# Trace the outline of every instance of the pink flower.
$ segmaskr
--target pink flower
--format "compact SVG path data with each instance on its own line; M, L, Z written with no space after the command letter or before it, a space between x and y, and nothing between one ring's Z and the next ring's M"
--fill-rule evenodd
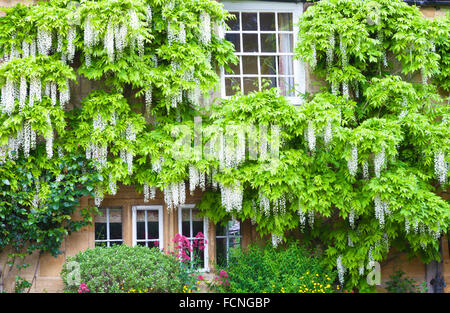
M226 271L225 270L221 270L219 274L220 277L228 277L228 275Z
M203 276L201 275L199 275L197 279L198 280L200 281L203 280Z

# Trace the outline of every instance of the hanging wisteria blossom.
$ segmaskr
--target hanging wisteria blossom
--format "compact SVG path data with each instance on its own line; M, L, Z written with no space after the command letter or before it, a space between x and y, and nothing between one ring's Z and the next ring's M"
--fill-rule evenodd
M340 282L341 286L344 284L344 278L346 271L346 269L342 262L342 257L343 256L339 255L336 262L336 266L337 266L339 282Z
M314 153L315 152L316 144L316 138L314 125L312 121L308 121L307 132L307 139L309 150Z
M376 177L379 177L381 172L381 169L384 167L385 163L385 148L383 147L381 152L380 152L375 155L374 162L374 171L376 175Z
M210 43L211 39L211 23L210 16L207 12L202 12L200 18L200 39L202 43L206 44L206 45Z
M351 154L351 158L347 161L348 169L350 173L351 176L355 177L357 173L358 169L358 149L356 145L354 144L352 144Z
M274 247L276 247L282 242L282 238L280 236L273 234L271 236L272 240L272 243Z
M104 38L104 47L107 52L108 56L110 62L114 62L114 51L115 47L114 42L114 29L111 19L108 24L106 32Z
M300 199L298 199L298 211L300 227L300 230L303 232L306 225L306 215L302 207Z
M436 153L435 151L434 161L434 165L435 173L436 177L442 186L446 185L448 172L447 163L445 159L445 154L441 151L437 151Z
M333 137L332 127L330 122L327 122L327 124L324 131L324 137L323 135L325 145L327 145L328 146L331 141Z
M329 46L327 49L327 53L326 51L327 57L327 66L330 67L333 61L334 53L335 41L335 37L334 32L330 35L329 40Z
M368 179L370 178L369 173L369 165L368 161L363 161L362 166L363 178L367 180Z
M240 182L237 182L234 186L230 187L225 186L221 184L220 186L222 206L226 209L227 212L231 212L233 210L240 212L242 208L243 193L240 184Z
M52 32L49 30L44 29L40 27L38 28L37 37L37 44L38 52L43 55L49 55L51 46L52 46Z

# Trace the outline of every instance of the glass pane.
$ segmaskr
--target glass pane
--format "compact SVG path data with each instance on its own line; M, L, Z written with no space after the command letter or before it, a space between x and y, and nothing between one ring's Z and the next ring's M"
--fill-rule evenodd
M227 25L229 26L231 30L236 31L240 30L239 15L239 13L237 12L230 12L230 14L234 15L234 18L231 19L227 21Z
M145 222L143 221L141 222L137 222L136 225L136 231L137 239L145 239Z
M262 77L261 80L261 85L262 89L270 89L276 87L277 87L277 81L276 77Z
M242 30L257 30L257 13L242 13Z
M293 29L292 17L292 13L278 13L278 30L281 31L292 31Z
M278 62L278 67L279 75L294 75L293 68L293 57L291 56L279 56L278 58L279 64Z
M294 96L294 78L292 77L280 77L279 80L279 86L281 91L281 95L286 96Z
M106 223L97 223L96 221L95 226L95 240L106 240Z
M262 75L276 75L276 57L274 56L261 56L260 59L261 76Z
M154 247L159 248L159 241L150 241L152 242L148 242L148 247L152 248Z
M258 74L258 66L257 61L258 63L258 57L256 56L242 56L243 69L243 73L246 74Z
M105 208L101 208L97 211L99 211L99 214L95 216L94 220L95 222L96 223L106 223L106 210Z
M190 237L190 225L189 221L183 221L182 224L182 234L183 236Z
M95 247L107 247L107 242L95 242Z
M224 238L220 238L216 239L216 247L217 265L220 267L224 266L227 264L226 253L227 253L226 248L226 239Z
M120 209L109 209L110 235L110 239L122 239L122 209L118 208Z
M229 77L227 78L225 78L225 84L226 92L226 96L230 96L235 94L236 92L236 91L240 90L241 85L240 80L240 78L238 78L232 77L234 78Z
M258 35L256 34L244 34L246 33L242 34L243 38L243 51L246 52L258 52Z
M159 220L158 215L159 217L159 212L156 210L147 210L147 221L156 222L160 221Z
M222 224L217 224L216 227L216 236L225 236L226 234L226 226L220 225Z
M116 245L120 245L124 242L120 241L113 241L115 242L110 242L110 246Z
M240 239L242 238L238 237L230 237L229 240L229 247L232 248L236 248L240 246L240 241L241 241Z
M258 82L258 78L256 77L244 77L244 94L247 94L253 91L255 91L259 90Z
M147 239L159 239L159 223L157 222L151 221L149 222L148 223L148 235Z
M146 243L144 242L137 242L137 245L142 246L146 246Z
M122 239L122 223L110 223L110 239Z
M232 236L239 236L240 234L240 222L236 220L231 220L229 224L229 235Z
M238 64L235 65L231 63L229 63L230 69L231 67L232 72L226 71L225 70L225 74L230 75L230 74L233 75L239 75L240 73L240 65L238 61ZM239 59L240 61L240 58Z
M276 52L276 34L261 34L261 52Z
M275 14L273 13L260 13L260 30L263 31L275 31Z
M230 33L229 33L225 35L225 39L228 41L229 41L234 44L236 53L237 52L241 52L240 39L240 34Z
M203 221L193 221L193 235L194 237L197 236L198 233L202 233L202 235L204 231L203 226Z
M203 221L203 216L201 216L199 211L196 209L194 210L192 210L192 217L193 221Z
M279 52L286 53L292 53L293 51L293 35L291 34L279 34Z

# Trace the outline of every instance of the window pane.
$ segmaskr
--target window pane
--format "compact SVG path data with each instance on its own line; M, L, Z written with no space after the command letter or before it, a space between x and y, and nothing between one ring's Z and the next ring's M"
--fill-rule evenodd
M107 210L105 208L101 208L97 211L99 211L99 214L95 216L94 220L96 224L97 223L106 223L106 212Z
M159 224L158 222L150 221L152 222L148 222L148 235L147 239L159 239Z
M257 13L242 13L242 29L245 30L257 30Z
M226 96L231 96L235 94L238 89L239 91L241 86L240 83L240 78L238 78L232 77L234 78L229 77L227 78L225 78L225 82Z
M279 52L286 53L292 53L293 51L293 35L291 34L279 34Z
M226 239L224 238L217 238L216 241L216 250L217 264L219 267L224 266L227 264L227 260L226 253L227 255L226 244Z
M225 71L225 74L230 75L239 75L240 73L240 63L238 62L239 63L235 65L231 63L229 63L230 67L232 71L233 72ZM241 59L239 58L238 58L239 60Z
M216 227L216 236L225 236L226 234L226 226L220 225L222 224L217 224Z
M246 74L258 74L258 66L257 61L258 63L258 57L256 56L242 56L243 69L243 73Z
M107 242L95 242L95 247L107 247Z
M292 31L293 29L292 17L292 13L278 13L278 30L281 31Z
M237 52L241 52L240 39L240 34L233 33L229 33L225 35L225 39L228 41L229 41L234 44L236 53Z
M294 75L293 68L293 57L291 56L279 56L278 59L279 61L278 66L279 74L282 75Z
M110 246L116 245L120 245L124 242L120 241L113 241L115 242L110 242Z
M279 80L279 85L281 92L282 95L285 96L294 96L294 78L292 77L280 77Z
M95 240L106 240L106 223L95 223Z
M275 31L275 14L273 13L260 13L260 30L263 31Z
M246 52L258 52L258 35L256 34L247 34L245 33L241 36L243 36L243 51Z
M110 233L110 239L122 239L122 209L110 209L109 211Z
M146 246L146 243L144 242L137 242L137 245L142 246Z
M240 29L239 17L239 13L237 12L230 12L230 14L234 15L234 18L227 21L227 25L231 28L231 30L235 31L239 31Z
M261 34L261 52L276 52L276 34Z
M204 254L205 250L204 249L202 250L198 248L194 248L193 251L194 255L194 259L197 265L196 267L199 268L203 268L204 266Z
M190 222L188 221L183 221L182 224L182 235L188 237L190 237Z
M240 234L240 222L237 220L231 220L229 224L229 235L232 236L239 236Z
M277 81L276 77L262 77L261 80L261 85L262 89L270 89L276 87L277 87Z
M253 91L257 91L259 90L258 79L257 77L244 77L244 94L247 94Z
M274 56L261 56L260 59L261 76L262 75L276 75L276 57Z
M137 239L145 239L145 222L137 222L136 225L137 230L136 231Z
M159 248L159 241L153 241L148 243L148 247L152 248L154 247Z

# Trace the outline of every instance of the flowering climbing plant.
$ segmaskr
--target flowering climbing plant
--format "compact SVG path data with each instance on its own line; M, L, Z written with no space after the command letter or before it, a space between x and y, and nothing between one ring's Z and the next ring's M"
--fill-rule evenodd
M0 114L0 146L1 192L0 223L7 225L0 241L0 250L19 237L17 248L21 249L28 243L30 253L35 249L58 255L58 247L65 235L82 227L85 223L68 220L82 195L94 196L96 206L100 206L104 195L115 195L119 183L132 184L144 192L144 201L154 198L157 187L164 191L165 199L171 208L185 202L184 181L189 175L188 162L174 162L169 155L174 142L171 130L172 126L191 120L196 113L201 96L217 86L219 79L217 74L222 67L229 70L229 64L236 61L232 44L222 38L221 31L229 16L220 3L210 0L83 0L79 1L55 0L4 8L0 21L0 83L1 91ZM41 218L49 220L45 227L52 234L45 234L45 245L42 239L43 233L35 230L41 223L24 232L25 220L37 212L50 212L52 220L43 213ZM23 212L25 216L15 219L6 216L12 212ZM17 174L6 175L12 168ZM14 193L24 197L14 199ZM57 206L54 198L62 201ZM65 207L56 214L60 205Z
M382 262L393 248L421 258L425 263L440 258L438 238L449 230L450 204L441 197L448 189L450 137L448 96L444 78L448 71L448 49L445 38L450 24L448 16L431 20L425 19L417 8L400 1L322 0L307 9L300 19L296 53L323 82L320 92L306 96L302 106L293 107L273 91L257 92L224 100L212 116L213 123L276 124L280 130L279 158L271 160L247 160L213 176L220 185L239 186L239 197L222 191L206 193L200 207L210 219L216 222L229 218L251 219L260 234L271 235L274 247L289 238L288 231L300 230L305 244L322 244L329 266L337 269L339 283L350 289L356 286L361 290L370 290L366 277L373 268L373 261ZM227 197L240 205L227 207ZM260 155L265 153L265 148L259 150Z

